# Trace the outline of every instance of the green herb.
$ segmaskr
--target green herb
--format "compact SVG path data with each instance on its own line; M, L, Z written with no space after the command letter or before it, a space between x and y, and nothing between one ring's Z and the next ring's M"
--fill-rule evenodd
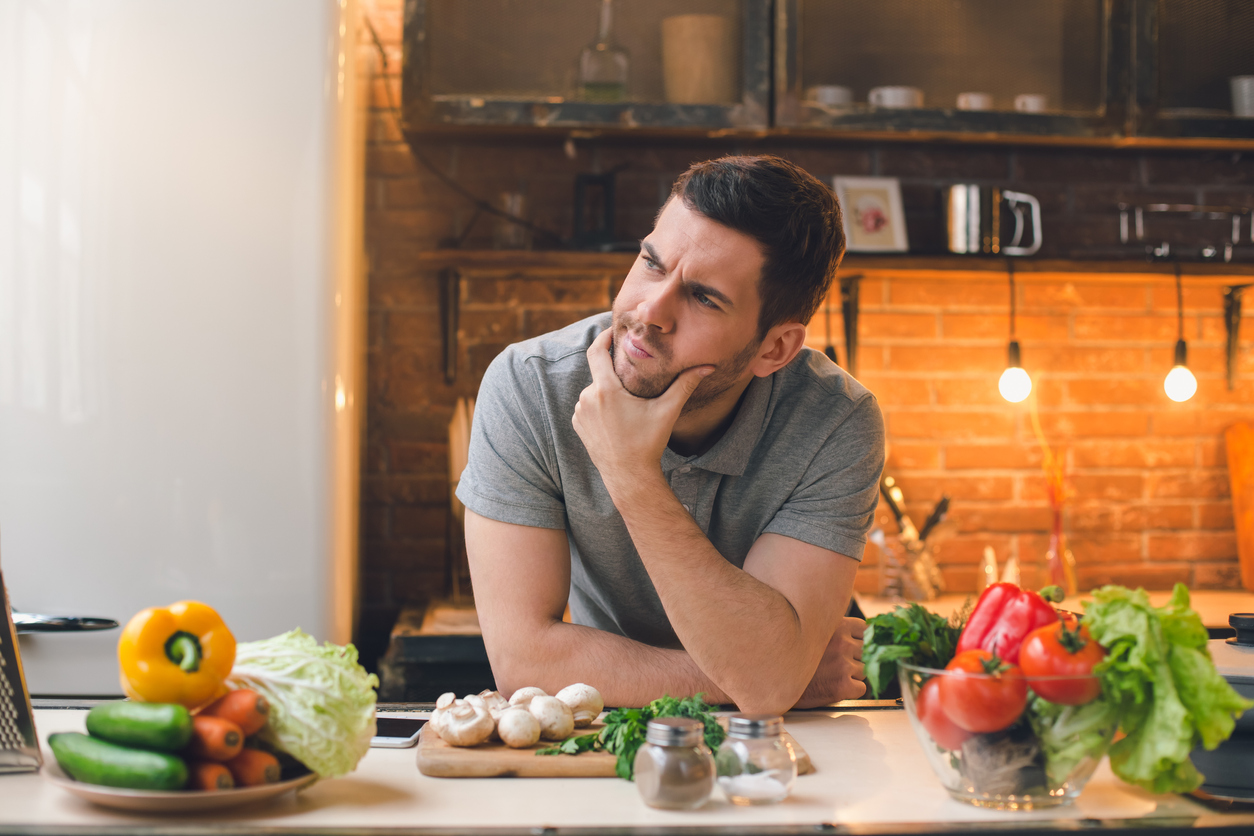
M687 698L661 697L643 708L617 708L605 714L605 727L598 732L569 738L558 745L539 750L536 755L578 754L588 751L603 751L616 755L616 775L627 780L633 780L635 755L645 740L649 720L664 717L684 717L699 720L704 724L704 740L711 751L716 751L725 737L725 732L708 704L698 694Z
M941 669L953 658L959 636L970 610L969 603L948 619L933 613L917 603L896 607L894 611L876 616L868 620L863 645L863 658L867 682L874 696L879 696L897 676L899 661L920 666Z
M1207 648L1208 634L1197 613L1190 608L1188 589L1177 583L1167 607L1153 608L1145 591L1110 585L1095 591L1093 603L1086 603L1084 620L1092 637L1108 650L1108 657L1094 669L1102 678L1104 696L1115 704L1125 736L1110 746L1111 770L1121 779L1156 793L1192 791L1204 780L1188 758L1191 750L1200 744L1210 751L1231 734L1237 716L1254 705L1237 694L1215 669Z

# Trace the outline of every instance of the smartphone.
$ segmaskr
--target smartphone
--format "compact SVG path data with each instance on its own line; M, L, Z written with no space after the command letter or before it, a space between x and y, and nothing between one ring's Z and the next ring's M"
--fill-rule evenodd
M422 726L426 724L427 719L389 717L376 717L376 734L371 741L371 747L390 748L408 748L416 745Z

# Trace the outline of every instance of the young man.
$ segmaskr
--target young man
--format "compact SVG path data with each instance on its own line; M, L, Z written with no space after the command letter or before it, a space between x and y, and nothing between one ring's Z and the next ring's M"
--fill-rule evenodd
M613 305L613 311L506 349L489 367L477 398L469 460L457 492L467 509L466 538L478 615L499 690L536 685L551 693L576 681L599 687L610 706L640 706L660 696L704 692L708 701L736 703L742 711L775 713L859 696L865 691L860 661L863 621L844 617L874 509L884 454L882 417L872 394L821 354L804 347L806 325L827 294L844 249L839 207L829 188L791 163L773 157L731 157L695 165L678 180ZM561 620L568 600L573 624Z

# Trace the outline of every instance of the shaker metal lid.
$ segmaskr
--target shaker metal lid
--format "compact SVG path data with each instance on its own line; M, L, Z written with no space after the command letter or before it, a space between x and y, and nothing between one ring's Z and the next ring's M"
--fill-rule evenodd
M729 733L731 737L748 738L758 738L778 736L783 732L783 718L777 715L763 714L735 714L729 718Z
M694 746L702 743L704 739L704 725L701 721L691 718L667 717L648 721L646 739L648 743L661 746Z

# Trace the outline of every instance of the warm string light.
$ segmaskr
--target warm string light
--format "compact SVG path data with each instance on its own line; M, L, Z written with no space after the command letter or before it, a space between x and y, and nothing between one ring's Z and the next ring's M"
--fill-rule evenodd
M1020 346L1016 338L1015 325L1015 289L1013 265L1008 264L1008 273L1010 296L1010 339L1008 347L1008 363L999 380L998 389L1003 398L1012 403L1020 403L1028 397L1032 388L1031 378L1022 367Z
M1178 261L1175 266L1178 312L1178 339L1175 346L1174 364L1164 380L1164 391L1171 400L1178 402L1188 401L1197 391L1197 380L1187 365L1187 344L1184 338L1183 303L1181 267Z

